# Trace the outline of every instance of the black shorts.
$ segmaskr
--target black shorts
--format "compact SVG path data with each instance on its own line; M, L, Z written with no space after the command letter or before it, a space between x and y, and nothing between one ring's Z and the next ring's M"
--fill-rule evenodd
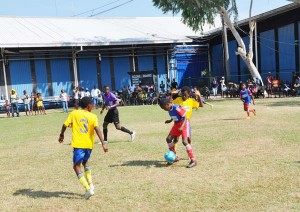
M119 123L119 114L117 109L112 109L114 110L109 110L106 115L104 119L104 122L111 123Z

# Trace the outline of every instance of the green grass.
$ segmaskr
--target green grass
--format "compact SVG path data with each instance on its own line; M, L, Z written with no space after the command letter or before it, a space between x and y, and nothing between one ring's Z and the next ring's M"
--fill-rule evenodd
M168 117L167 113L155 106L123 107L119 109L121 122L124 126L137 132L135 143L129 142L129 136L109 126L109 152L105 154L97 144L92 155L91 164L96 195L87 201L81 199L84 191L73 171L72 166L71 131L67 130L64 143L60 145L57 141L61 126L67 116L59 111L48 111L48 115L40 116L13 118L0 118L0 150L1 169L0 173L1 191L0 211L169 211L173 210L180 211L300 211L300 137L299 118L300 114L298 98L274 99L256 100L257 117L246 120L241 102L237 100L213 101L215 106L213 110L206 106L194 112L192 120L193 136L193 147L199 165L192 169L186 169L188 158L181 143L178 148L182 161L170 167L166 167L163 155L167 148L165 138L172 126L163 124ZM102 123L103 117L99 117L99 122Z

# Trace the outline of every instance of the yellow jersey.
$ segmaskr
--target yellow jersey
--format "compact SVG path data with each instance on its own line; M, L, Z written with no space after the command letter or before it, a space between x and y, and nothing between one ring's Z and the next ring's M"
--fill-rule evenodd
M67 119L64 123L65 126L72 128L72 147L74 148L93 149L94 143L94 133L95 135L94 129L95 127L99 126L98 121L98 119L96 115L88 111L84 110L75 110L70 113L70 114Z
M188 99L184 101L182 98L183 97L177 97L176 99L172 101L173 104L177 104L180 105L185 108L186 112L186 117L189 121L190 119L191 118L193 109L199 108L200 105L198 101L197 101L193 98L188 98Z

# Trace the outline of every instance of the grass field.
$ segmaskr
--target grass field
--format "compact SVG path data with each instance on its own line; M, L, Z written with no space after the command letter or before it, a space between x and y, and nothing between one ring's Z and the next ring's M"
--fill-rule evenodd
M207 106L194 112L192 121L193 133L193 146L198 163L195 168L186 169L188 158L181 143L179 147L180 162L170 167L166 167L163 155L167 148L165 138L171 126L163 123L169 116L157 106L123 107L119 109L121 121L123 125L138 132L134 143L129 142L129 136L115 130L113 126L109 126L109 152L104 154L99 145L94 149L91 162L96 195L87 201L82 199L84 191L72 169L71 130L67 130L65 142L61 145L57 141L61 126L67 115L55 110L48 111L48 115L16 118L0 118L1 131L0 136L0 150L1 169L0 173L1 193L0 211L167 211L300 211L300 105L299 98L275 99L256 100L257 117L246 120L240 100L212 101L215 106L213 111ZM99 116L100 123L104 118Z

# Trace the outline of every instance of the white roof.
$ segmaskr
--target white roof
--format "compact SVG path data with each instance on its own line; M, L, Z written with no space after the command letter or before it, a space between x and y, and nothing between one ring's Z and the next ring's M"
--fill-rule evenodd
M30 17L0 17L0 48L19 47L51 47L74 46L92 46L115 45L147 44L160 43L169 43L188 42L193 41L187 36L197 36L192 30L182 23L180 17L148 17L126 18L52 18Z

